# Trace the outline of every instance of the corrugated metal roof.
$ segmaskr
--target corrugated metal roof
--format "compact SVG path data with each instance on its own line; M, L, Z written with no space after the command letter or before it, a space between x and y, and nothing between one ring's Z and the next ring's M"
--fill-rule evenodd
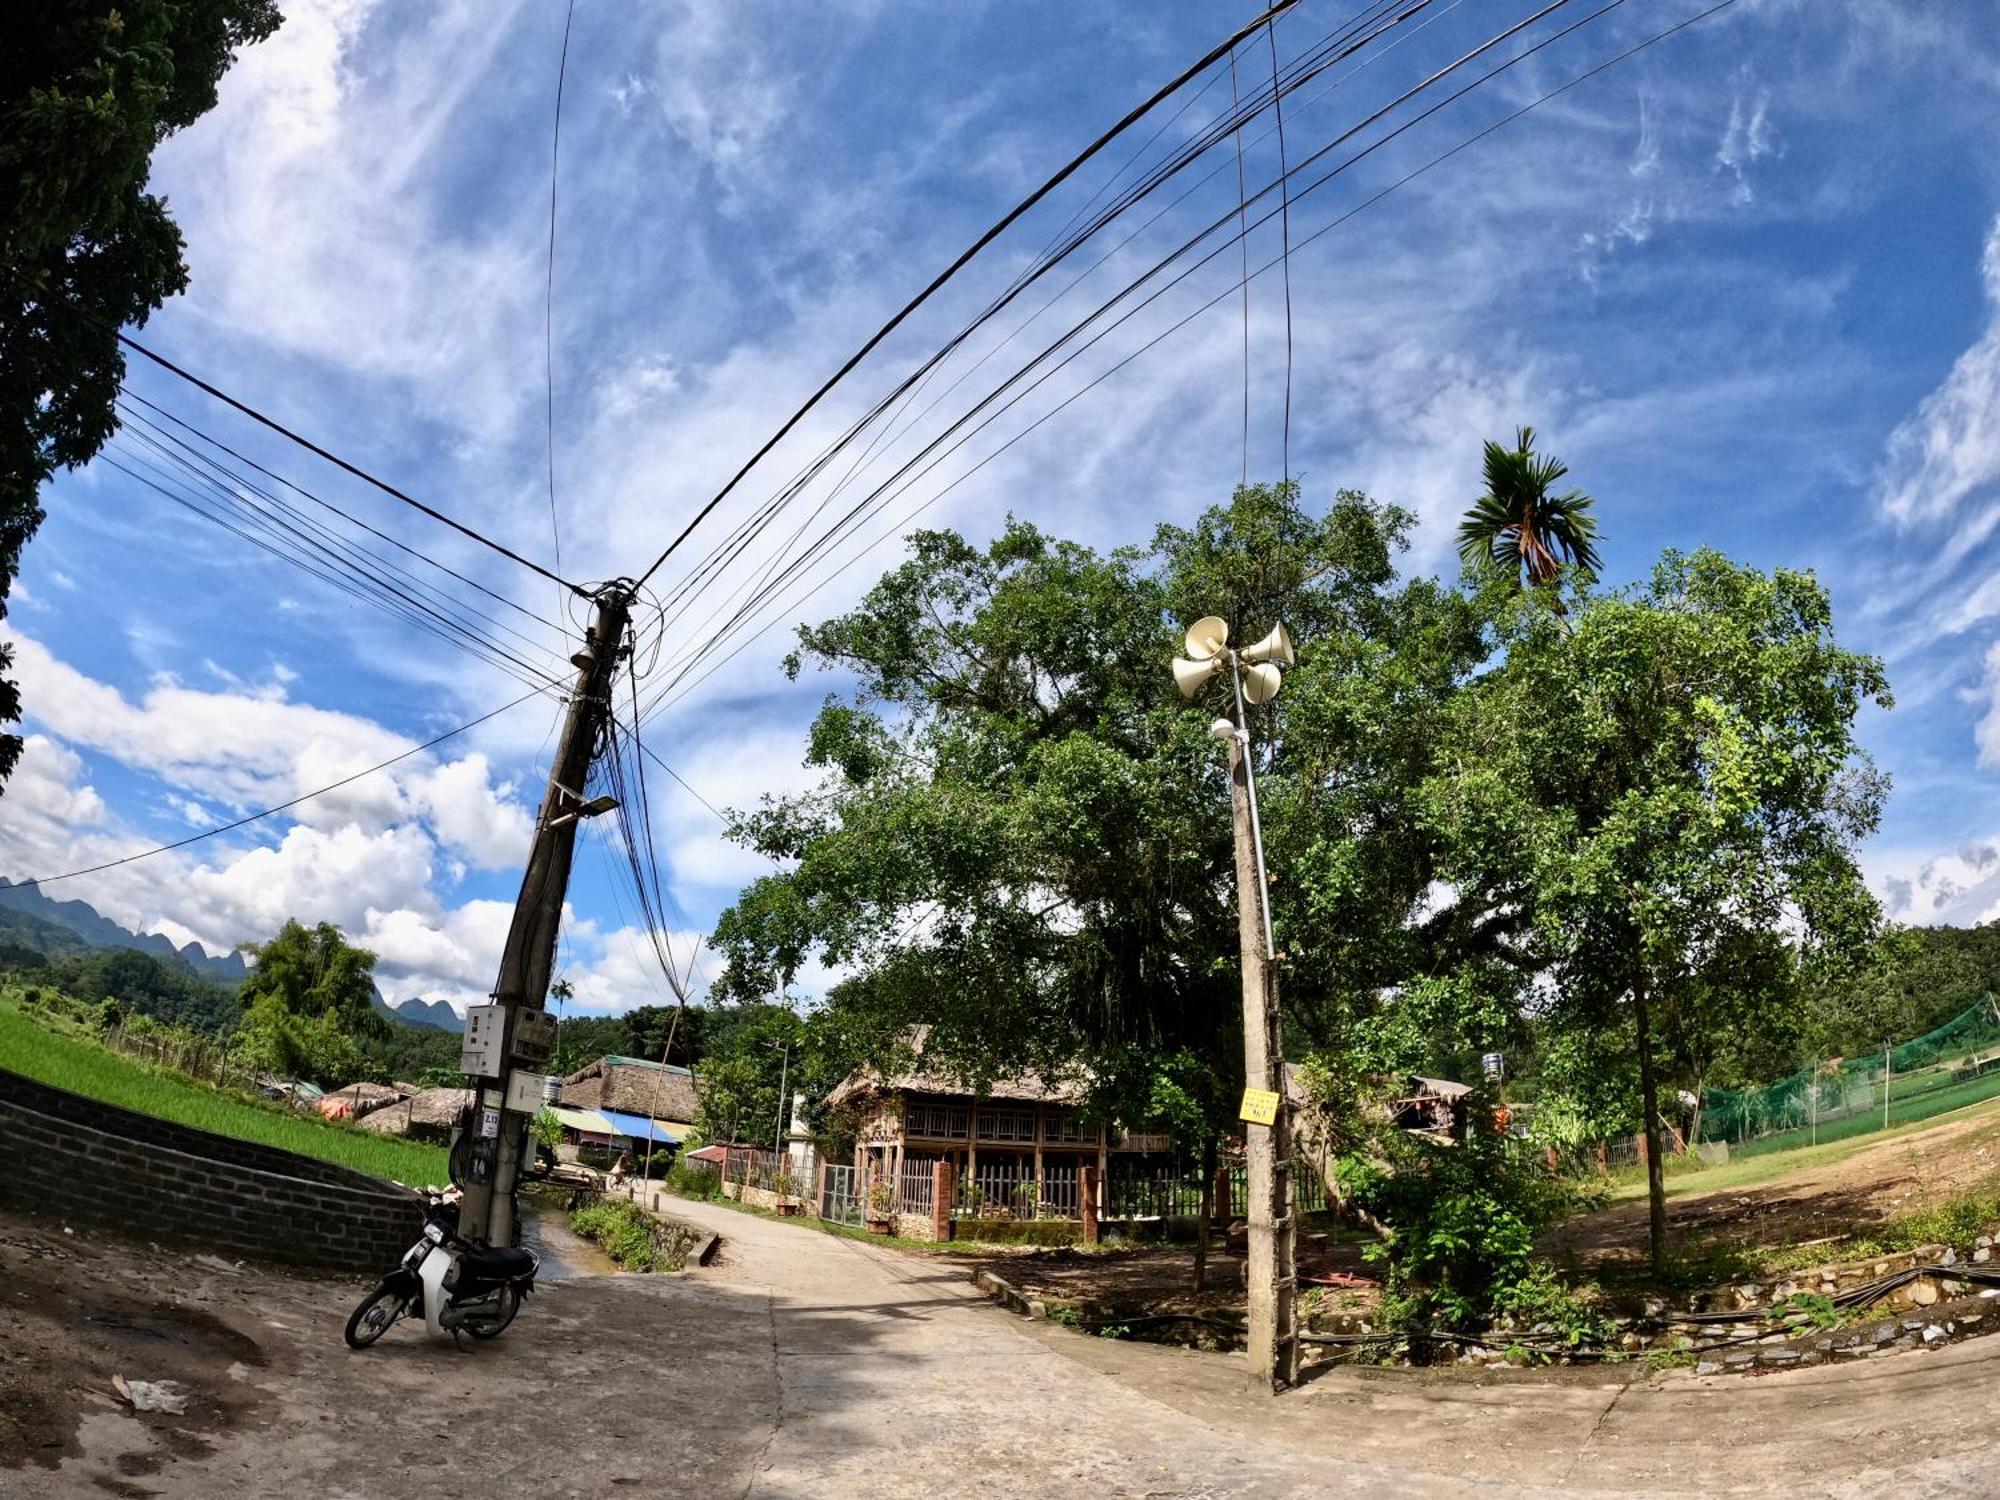
M607 1135L625 1134L611 1119L599 1111L560 1106L551 1106L551 1111L563 1127L590 1134Z
M656 1142L677 1146L681 1143L679 1136L673 1134L658 1122L643 1115L614 1110L593 1111L600 1114L612 1123L615 1133L639 1140L645 1140L650 1136Z

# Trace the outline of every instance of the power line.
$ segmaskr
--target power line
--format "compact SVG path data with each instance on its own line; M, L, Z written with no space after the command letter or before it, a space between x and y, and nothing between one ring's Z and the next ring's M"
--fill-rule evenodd
M1061 185L1136 121L1227 52L1242 37L1252 34L1264 20L1295 7L1301 0L1280 0L1257 21L1251 22L1132 109L988 229L916 295L901 308L807 399L704 505L637 580L644 585L695 528L735 487L838 383L930 297L989 244Z
M1303 249L1393 193L1501 129L1631 57L1728 8L1735 0L1720 1L1654 34L1595 65L1472 134L1408 172L1300 240L1292 249ZM1233 283L1105 370L979 461L905 514L893 526L860 548L852 557L817 582L793 602L800 603L820 591L844 570L920 513L1076 401L1238 289ZM1606 5L1495 68L1323 174L1296 196L1303 198L1414 125L1547 46L1621 5L1624 0L1612 0ZM648 717L680 700L776 623L775 617L738 642L692 681L686 680L693 668L745 624L749 611L745 610L695 652L680 674L665 684L646 711ZM960 446L1026 395L1024 390L953 446ZM903 492L942 461L942 454L911 478L901 487ZM1282 256L1271 258L1250 275L1252 280L1281 264ZM1169 288L1163 288L1122 316L1121 324ZM908 464L874 493L880 495L912 466ZM1277 214L1275 209L1258 221L1259 226ZM1033 383L1037 386L1054 373L1052 369ZM851 511L836 530L836 534L856 513ZM1319 151L1295 172L1325 153ZM1112 330L1107 329L1090 342L1094 343Z
M119 329L115 334L119 342L173 375L364 482L484 546L580 596L588 596L585 589L476 530L342 458L161 355L148 349Z
M560 689L561 683L515 651L491 639L454 610L465 607L447 595L442 610L368 567L368 561L392 570L395 565L338 536L302 512L221 467L210 473L213 460L174 452L153 435L144 423L121 434L121 442L136 441L182 472L196 486L241 515L261 536L249 534L228 519L108 457L106 463L209 521L350 594L362 602L383 609L526 680ZM259 495L281 513L282 520L249 497ZM144 459L139 460L154 476L167 477ZM427 589L421 581L409 577L411 588Z
M561 48L554 106L550 174L548 249L545 292L545 372L547 439L546 445L547 481L555 570L560 573L562 566L559 520L556 501L554 452L555 434L553 360L553 301L557 224L557 196L559 179L560 137L566 66L575 7L574 0L569 0Z
M1273 103L1280 167L1283 267L1282 271L1286 345L1282 449L1282 475L1286 484L1290 482L1289 451L1294 353L1293 348L1293 319L1290 268L1291 242L1290 215L1290 189L1282 95L1277 86L1279 67L1274 21L1265 28L1270 50L1273 78Z
M281 528L272 532L282 543L314 545L312 536L321 537L338 555L336 563L372 583L382 583L366 564L382 568L451 611L461 624L470 615L505 633L532 652L548 654L547 642L529 637L498 618L416 574L413 570L351 538L339 533L249 479L121 403L121 414L133 425L120 436L135 437L222 500L254 514L262 511L245 498L255 494L308 535L301 535ZM481 644L518 658L518 654L480 636ZM390 591L404 598L401 588L390 584ZM337 507L326 506L334 515L345 516ZM161 444L172 444L172 452Z
M1076 359L1214 259L1235 240L1228 238L1078 345L1062 353L1066 345L1240 214L1234 211L1219 218L1165 256L1048 345L904 463L780 573L781 577L795 572L854 525L896 487L903 492L969 440ZM1555 0L1491 37L1405 91L1303 159L1287 176L1300 173L1348 140L1496 46L1571 2ZM1296 196L1304 198L1435 113L1557 41L1626 2L1611 0L1603 8L1557 31L1480 76L1328 170ZM966 432L966 425L1054 356L1056 361ZM759 602L753 599L715 636L698 649L697 657L712 649ZM1238 233L1245 234L1279 216L1275 207ZM1283 183L1275 180L1252 197L1260 200ZM1055 414L1051 411L1031 425L1030 431ZM670 682L656 697L656 704L674 684ZM1058 405L1060 411L1077 397L1073 395ZM1002 446L1010 448L1025 432ZM1113 368L1122 368L1133 356L1129 356Z
M540 695L534 690L485 714L361 771L287 801L174 842L153 847L110 861L56 875L31 879L17 884L39 886L101 872L184 847L245 826L347 786L399 763L479 726Z
M536 623L561 631L561 625L535 613L517 602L374 526L224 443L210 433L125 386L120 386L120 399L135 402L209 446L381 540Z
M1231 112L1205 124L1193 144L1180 146L1074 235L1067 232L1081 215L1076 213L1048 249L976 317L905 378L717 545L676 590L678 612L689 609L700 589L764 531L779 510L794 499L860 433L905 397L928 383L944 360L1028 287L1135 202L1151 193L1265 107L1261 89L1246 110L1240 98L1232 101ZM1286 70L1281 87L1295 90L1432 6L1436 0L1373 0L1372 4L1337 27ZM738 587L735 598L757 594L768 586L774 570L785 567L792 548L893 433L896 418L879 428L864 452L764 566L762 576ZM1157 213L1052 296L911 420L911 427L931 412L1053 306L1160 217ZM1408 32L1352 71L1356 73L1398 47L1414 33ZM1219 82L1220 72L1176 112L1175 120ZM1175 199L1176 206L1214 176L1213 172ZM787 571L810 558L817 543L791 563ZM1315 102L1343 80L1336 79L1314 96ZM1145 154L1143 146L1112 181ZM1464 0L1451 0L1442 13L1455 9ZM1239 218L1244 198L1238 189ZM1106 190L1100 186L1092 203Z

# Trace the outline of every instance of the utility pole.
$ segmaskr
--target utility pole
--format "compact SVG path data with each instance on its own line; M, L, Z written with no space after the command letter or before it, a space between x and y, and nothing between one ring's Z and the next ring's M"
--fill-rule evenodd
M490 1005L468 1008L460 1066L475 1082L470 1123L453 1143L452 1161L464 1161L459 1232L500 1247L512 1244L516 1234L513 1199L531 1121L543 1097L540 1069L551 1059L555 1029L545 1006L579 821L616 806L608 797L586 800L583 792L611 720L610 689L623 646L632 600L628 585L611 584L597 595L595 617L572 661L578 673L539 815Z
M1297 1374L1295 1232L1290 1181L1292 1149L1275 970L1270 949L1266 891L1246 723L1240 691L1237 695L1237 730L1228 743L1238 903L1246 1088L1276 1094L1277 1102L1271 1124L1244 1123L1247 1165L1247 1340L1254 1386L1270 1392L1295 1384Z
M781 1051L781 1079L774 1132L774 1171L777 1162L785 1158L784 1138L787 1101L786 1090L788 1071L790 1043L786 1041L778 1045Z
M1297 1383L1296 1236L1291 1178L1293 1155L1275 971L1276 957L1245 701L1267 703L1279 692L1282 668L1294 664L1293 647L1282 623L1258 644L1239 651L1228 648L1228 625L1218 617L1206 617L1187 629L1189 658L1174 662L1174 678L1184 696L1193 698L1207 681L1226 672L1232 688L1234 717L1215 720L1209 734L1227 745L1236 875L1246 1085L1242 1107L1247 1165L1247 1340L1253 1387L1269 1394Z

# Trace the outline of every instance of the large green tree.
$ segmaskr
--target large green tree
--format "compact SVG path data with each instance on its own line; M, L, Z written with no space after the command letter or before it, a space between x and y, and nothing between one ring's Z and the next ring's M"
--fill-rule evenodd
M391 1023L373 1008L375 954L348 943L338 927L325 921L310 928L292 919L267 943L246 948L255 963L239 992L246 1008L237 1047L249 1065L320 1084L343 1084L363 1074L363 1043L387 1038Z
M1691 1058L1732 1034L1796 1031L1800 976L1849 964L1872 944L1880 915L1858 872L1855 847L1875 827L1887 785L1855 740L1855 719L1865 704L1891 701L1880 662L1838 645L1827 591L1809 573L1755 571L1707 550L1665 555L1644 587L1587 598L1563 625L1529 599L1507 617L1497 667L1455 705L1445 770L1432 788L1448 880L1483 885L1532 918L1519 950L1547 983L1544 1019L1551 1031L1587 1037L1569 1050L1586 1063L1609 1036L1626 1037L1637 1065L1648 1154L1653 1258L1666 1260L1662 1154L1662 1059L1677 1046Z
M114 330L145 317L188 282L181 241L164 199L146 190L152 152L161 141L214 106L218 80L240 47L269 36L281 20L273 0L24 0L10 8L0 49L0 618L23 547L42 519L37 492L57 468L84 464L115 430L114 399L125 368ZM19 720L18 690L4 675L11 653L0 645L0 726ZM0 781L21 751L20 737L0 734Z
M954 1063L972 1081L1027 1067L1055 1076L1088 1071L1101 1108L1129 1118L1197 1109L1233 1115L1228 1078L1241 1076L1233 856L1224 760L1206 729L1221 703L1189 705L1167 671L1187 621L1220 613L1246 641L1283 619L1300 644L1300 665L1255 723L1286 963L1283 993L1301 1048L1365 1045L1397 1062L1426 1056L1465 1028L1384 1020L1383 990L1433 966L1439 949L1503 957L1508 913L1481 909L1480 891L1431 909L1435 859L1412 799L1432 765L1436 715L1484 650L1478 597L1394 576L1408 517L1347 492L1316 514L1284 487L1248 487L1188 528L1161 527L1149 546L1102 554L1015 523L983 549L951 533L920 533L909 561L884 578L853 613L803 632L794 670L809 662L851 675L855 691L829 699L811 730L807 760L826 774L815 792L774 802L739 822L738 836L788 868L751 885L718 924L728 992L765 996L815 956L852 974L813 1025L837 1030L848 1055L888 1058L908 1024L928 1023L927 1060ZM1479 989L1486 962L1449 967L1464 988ZM1429 985L1424 999L1442 1015L1449 987Z

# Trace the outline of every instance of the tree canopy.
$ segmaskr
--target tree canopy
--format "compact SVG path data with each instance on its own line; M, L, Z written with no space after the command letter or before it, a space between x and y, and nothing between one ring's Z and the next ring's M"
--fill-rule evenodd
M723 992L747 1001L773 993L813 959L847 973L806 1026L808 1052L892 1064L908 1027L927 1023L926 1061L957 1066L969 1084L1023 1068L1089 1080L1092 1108L1124 1118L1170 1118L1191 1142L1228 1127L1241 1074L1232 862L1225 773L1202 707L1180 699L1167 669L1187 622L1213 612L1249 641L1283 620L1299 647L1281 696L1252 713L1288 1049L1325 1102L1321 1145L1382 1203L1408 1203L1381 1188L1380 1096L1409 1072L1475 1078L1485 1050L1520 1058L1542 1138L1570 1145L1642 1124L1658 1138L1661 1093L1802 1044L1809 1000L1872 949L1880 917L1854 862L1887 790L1853 734L1862 708L1890 701L1879 663L1838 646L1826 591L1809 574L1743 568L1712 552L1668 553L1643 586L1605 592L1592 579L1594 529L1580 531L1566 602L1479 562L1454 583L1397 573L1410 518L1349 491L1315 514L1292 487L1247 487L1188 527L1159 527L1148 545L1102 553L1013 522L988 546L929 531L851 613L803 631L790 670L835 669L855 684L826 700L807 738L819 785L738 817L735 836L779 862L718 920ZM1562 470L1534 458L1541 506Z
M188 283L182 241L163 198L146 191L151 156L158 143L214 106L218 82L239 48L269 36L282 19L273 0L43 0L10 16L0 60L0 617L24 546L42 520L36 492L57 468L87 463L115 429L114 400L125 369L115 330L145 317ZM0 675L0 726L19 718L18 690ZM10 772L22 746L18 736L0 735L0 781ZM9 648L0 645L0 674L10 662Z
M247 949L255 964L240 991L246 1014L236 1044L249 1065L320 1084L346 1083L364 1074L363 1042L388 1038L390 1023L373 1008L375 954L349 944L337 926L322 922L310 928L290 919L270 941Z

